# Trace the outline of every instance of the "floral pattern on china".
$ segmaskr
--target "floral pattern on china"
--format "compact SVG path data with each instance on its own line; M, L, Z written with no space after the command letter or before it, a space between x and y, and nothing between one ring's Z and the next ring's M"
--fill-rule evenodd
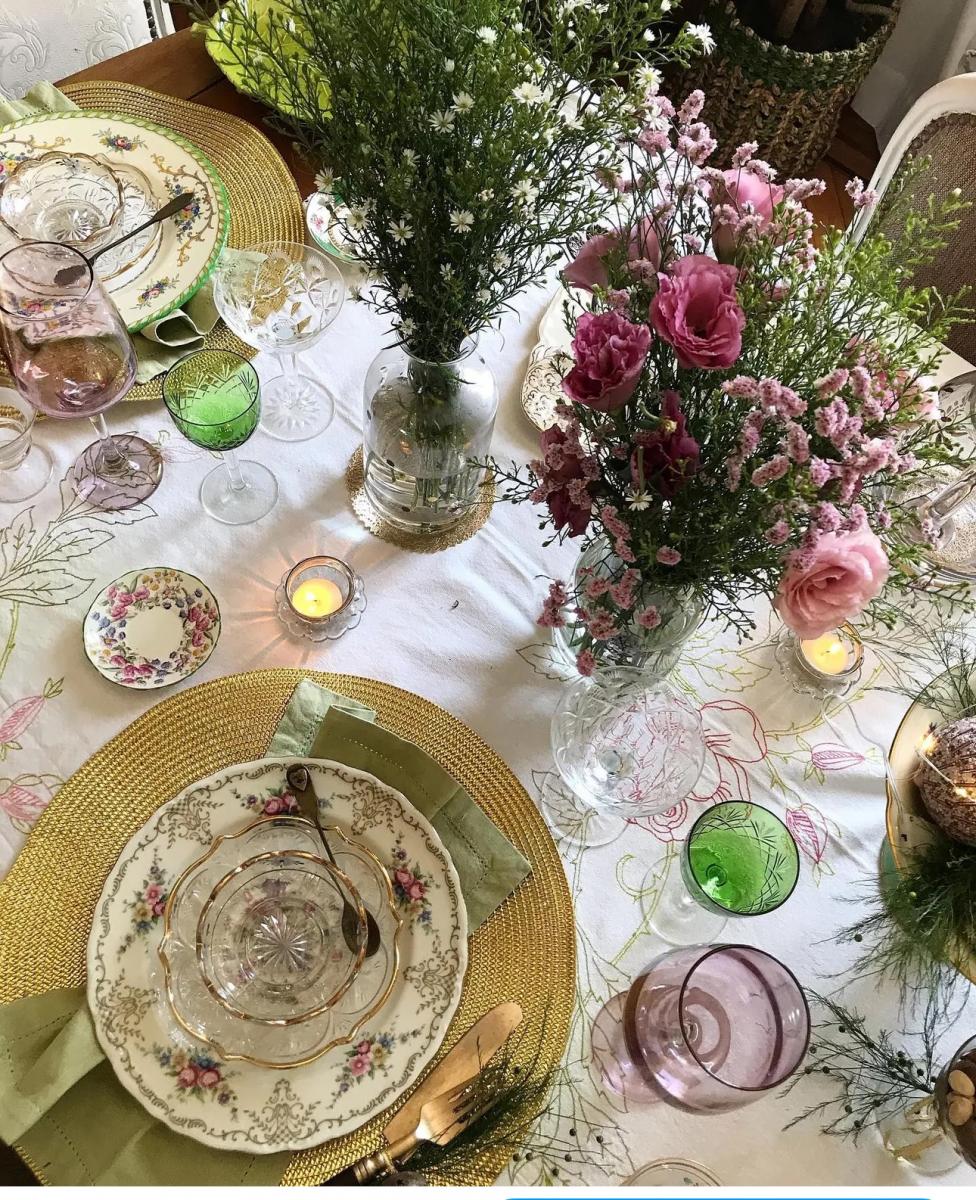
M207 661L220 635L220 616L217 602L210 590L196 577L171 568L159 567L138 571L115 580L96 598L84 622L84 647L89 660L104 677L120 685L143 689L152 689L170 685L188 677Z
M138 239L126 244L138 247L120 265L115 251L99 260L98 273L131 332L135 332L167 315L190 298L211 274L229 233L230 215L227 194L211 163L198 149L175 132L136 118L99 111L77 110L33 115L11 123L0 130L0 182L22 161L70 145L72 152L100 158L125 181L132 205L123 215L123 230L137 227L148 211L153 211L175 195L192 191L195 202L180 214L179 219L159 223L149 242Z
M352 1042L334 1046L313 1062L294 1070L264 1067L238 1060L233 1062L181 1031L165 1002L163 973L155 968L162 931L157 926L143 933L150 887L161 880L160 892L222 835L237 835L261 802L286 798L285 771L295 758L278 758L230 767L196 784L158 809L126 845L107 879L96 910L88 947L88 998L98 1039L123 1086L170 1128L216 1148L263 1153L297 1150L352 1132L385 1110L417 1081L439 1048L459 1003L467 961L467 920L458 877L435 830L400 794L365 773L334 763L305 759L330 825L389 865L391 846L402 849L398 862L414 881L423 880L423 898L430 911L421 933L416 920L405 919L400 934L400 972L386 1001Z

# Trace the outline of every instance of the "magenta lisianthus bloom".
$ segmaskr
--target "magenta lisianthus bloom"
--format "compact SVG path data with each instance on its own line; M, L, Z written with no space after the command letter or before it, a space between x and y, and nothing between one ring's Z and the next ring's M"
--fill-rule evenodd
M853 531L823 533L804 555L802 564L794 558L781 579L774 606L785 623L801 638L817 638L858 615L869 602L880 593L889 572L889 562L881 541L865 524Z
M575 258L562 272L567 283L591 292L597 287L608 288L610 282L606 258L624 246L624 232L619 231L594 235L586 241ZM660 267L661 255L659 241L651 218L645 217L640 220L630 232L626 247L626 261L649 262L655 272Z
M638 385L650 345L651 333L647 326L633 324L617 311L598 314L586 312L577 321L576 334L572 343L575 365L563 381L563 390L570 399L600 412L608 413L620 408L630 399Z
M724 183L713 188L712 202L729 206L742 217L751 216L760 218L755 226L760 231L765 231L770 224L775 206L783 202L784 187L772 183L746 166L721 172ZM716 216L712 228L712 240L717 256L724 262L730 261L736 252L737 240L734 226Z
M739 358L742 346L741 334L746 322L745 315L738 302L736 292L737 268L719 263L707 255L692 254L675 261L667 274L659 274L659 289L650 306L651 324L660 337L673 346L680 366L686 368L720 369L729 367Z
M634 486L640 490L649 485L666 499L671 499L697 471L700 463L700 448L698 442L687 430L686 419L680 407L680 398L676 392L669 390L663 393L661 403L661 418L657 429L636 434L630 465Z

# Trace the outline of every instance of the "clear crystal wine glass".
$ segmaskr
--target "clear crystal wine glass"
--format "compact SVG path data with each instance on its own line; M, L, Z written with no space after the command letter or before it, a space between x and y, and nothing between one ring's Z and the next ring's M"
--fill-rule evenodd
M257 428L261 410L261 396L257 374L250 362L231 351L205 349L189 355L177 362L164 376L162 388L164 402L177 428L193 444L209 450L223 451L223 463L204 478L200 491L201 504L210 515L226 524L247 524L258 520L269 512L277 502L278 488L274 474L258 462L237 459L236 449L245 443Z
M715 804L697 817L680 852L680 871L670 870L661 888L645 885L641 895L650 906L647 913L650 927L665 941L680 946L710 943L720 934L728 918L764 915L773 912L790 898L799 879L800 859L796 842L786 825L774 813L752 802L730 801ZM659 872L655 865L648 874L649 885Z
M85 449L68 476L77 495L103 509L121 511L143 501L156 490L162 475L162 459L156 447L132 434L110 436L102 413L125 396L135 382L136 360L131 338L114 304L95 277L87 259L76 249L50 241L17 245L0 256L0 333L16 388L37 411L57 420L89 416L100 440ZM70 282L62 282L65 268L83 268Z
M53 472L53 464L50 454L43 446L33 446L33 427L37 412L18 392L4 388L0 393L0 502L15 503L29 498L40 492L50 479Z
M333 420L336 399L323 383L299 371L297 355L317 342L340 313L346 290L341 273L332 261L315 249L291 242L268 242L237 250L225 251L214 277L214 302L227 325L243 341L281 357L282 374L263 385L261 429L277 439L292 441L308 440L322 433Z
M556 837L581 838L588 847L613 841L630 821L671 809L691 792L703 768L705 753L704 733L699 713L672 688L637 667L601 668L592 677L581 677L566 688L555 711L551 727L551 746L563 787L548 781L541 802L548 822Z

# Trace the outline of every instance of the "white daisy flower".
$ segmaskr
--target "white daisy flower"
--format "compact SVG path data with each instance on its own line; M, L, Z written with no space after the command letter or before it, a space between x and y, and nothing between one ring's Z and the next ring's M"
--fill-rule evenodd
M400 323L400 331L403 337L408 337L416 331L416 323L409 317L403 319Z
M645 43L649 44L654 42L656 38L655 32L649 28L643 32L642 37Z
M489 202L494 199L495 194L493 189L485 189L478 193L477 199L482 202L485 203Z
M454 276L454 267L450 264L442 264L440 268L440 273L445 280L451 280Z
M437 132L444 133L452 132L454 128L454 114L448 111L442 112L435 112L429 117L428 122L431 128Z
M673 5L672 0L660 0L660 4L661 12L664 13L668 12L672 9Z
M662 76L660 71L656 68L649 65L644 65L636 72L635 76L637 84L644 90L653 94L657 93L660 88L662 81Z
M478 39L488 45L494 45L497 41L497 32L493 27L483 26L476 31Z
M397 296L401 301L405 301L411 298L414 294L412 287L408 283L404 283L397 291Z
M315 174L315 188L320 192L331 193L334 188L335 180L334 173L329 169L325 168Z
M468 210L452 210L449 214L449 218L452 230L457 233L462 234L468 233L472 230L474 223L474 214Z
M493 269L497 272L501 272L507 269L511 264L511 257L506 253L502 251L497 251L493 257L492 262Z
M457 113L465 113L469 112L474 108L475 104L474 98L469 94L463 91L454 95L453 100L453 111Z
M544 93L537 83L526 81L514 88L512 95L516 101L527 106L534 106L540 104L544 97Z
M513 28L515 32L520 33L524 32L525 28L524 24L520 21L514 22Z
M397 221L391 221L388 226L389 233L398 244L403 245L413 236L413 232L412 228L406 220L401 220Z
M407 148L402 151L402 158L406 166L411 169L416 167L418 160L418 156L415 150Z
M716 43L709 25L704 23L698 24L686 23L683 30L698 41L704 53L709 54L714 50Z
M369 212L368 208L364 205L354 205L349 207L346 223L349 228L353 230L359 230L365 227Z
M525 179L518 182L511 190L511 195L517 204L527 205L530 204L538 197L539 188L528 179Z
M488 303L492 298L492 293L487 289L480 289L476 294L476 299L482 303Z
M641 512L647 510L651 504L651 498L648 492L642 490L631 492L627 500L627 506L632 511Z
M455 61L449 58L445 60L444 68L446 73L451 74L455 71Z

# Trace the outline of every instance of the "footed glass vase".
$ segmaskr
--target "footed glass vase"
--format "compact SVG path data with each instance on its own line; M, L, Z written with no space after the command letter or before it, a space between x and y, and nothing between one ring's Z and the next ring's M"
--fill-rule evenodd
M383 518L399 528L419 534L441 532L458 523L473 508L484 473L482 463L489 453L498 401L495 379L471 342L457 359L439 364L415 357L402 345L382 350L370 366L365 384L363 465L366 495Z
M655 629L645 629L630 620L619 636L590 646L599 667L624 666L641 668L650 678L665 678L680 658L684 645L701 624L703 612L701 604L688 588L656 586L648 583L641 589L635 611L650 605L656 606L662 621ZM568 669L575 672L577 655L584 645L585 628L576 615L574 595L581 593L587 579L594 575L617 581L628 567L613 551L608 542L602 538L595 541L580 554L574 570L574 585L569 604L563 612L566 624L553 630L553 645Z

